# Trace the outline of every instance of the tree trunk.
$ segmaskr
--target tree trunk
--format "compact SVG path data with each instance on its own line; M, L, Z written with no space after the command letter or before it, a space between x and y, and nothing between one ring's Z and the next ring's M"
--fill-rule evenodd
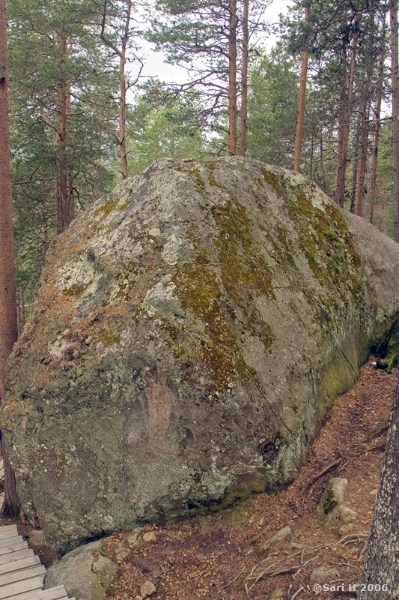
M377 181L378 155L379 146L380 124L381 102L382 91L380 87L377 92L377 97L374 112L375 110L375 127L373 148L372 163L371 183L370 188L370 204L369 219L370 223L373 223L374 217L375 204Z
M398 67L398 0L390 0L390 20L391 42L391 56L392 100L392 119L393 141L393 166L394 188L394 223L395 241L399 242L399 90Z
M120 101L119 124L119 141L120 153L121 167L122 179L126 179L128 176L127 154L126 145L126 93L127 89L125 76L124 73L124 63L123 66L123 71L122 68L122 60L121 60L120 83Z
M11 184L11 176L8 117L8 80L7 57L6 20L6 5L5 0L0 0L0 142L0 269L0 380L3 373L6 361L17 338L17 322L13 231Z
M323 136L321 133L320 138L320 166L322 183L322 187L324 192L326 193L327 184L326 179L326 175L324 161L324 151Z
M6 361L18 336L17 321L17 308L15 278L11 183L10 149L9 144L8 99L7 31L6 26L6 0L0 0L0 217L0 356L0 403L4 397L4 389L3 378ZM5 477L5 499L2 510L7 514L19 512L20 503L16 492L15 477L8 460L3 439L1 445L1 452L4 461Z
M350 212L353 213L355 212L356 200L356 189L358 179L359 157L360 134L361 126L361 117L359 114L359 118L356 125L354 145L353 152L353 160L352 181L352 185L350 199Z
M118 139L122 178L125 179L128 177L127 152L126 145L126 117L127 95L128 85L126 79L126 55L131 35L130 27L131 25L132 0L128 0L127 8L124 26L124 30L120 46L116 46L113 41L106 36L105 32L107 19L108 15L107 10L107 0L105 0L102 9L102 16L100 37L104 44L110 48L119 58L119 71L120 91L119 114L119 124Z
M302 53L302 60L300 82L299 96L298 101L297 122L294 153L294 171L300 173L301 154L305 111L306 95L306 87L308 66L309 52L307 47ZM308 24L310 16L310 10L309 6L305 6L305 23Z
M360 144L360 154L359 169L357 191L355 210L355 214L362 217L363 209L363 201L365 194L365 186L366 174L369 128L369 112L370 90L371 74L372 66L370 62L367 66L367 74L361 102L360 113L361 111L360 124L361 135Z
M120 102L119 125L119 139L121 166L122 178L125 179L128 177L127 152L126 147L126 108L127 102L126 98L127 86L125 74L126 60L126 55L130 34L130 27L132 4L132 0L129 0L127 10L124 34L122 42L122 47L120 55Z
M70 110L70 93L65 63L69 52L67 37L61 34L59 42L62 59L62 78L60 84L59 115L58 139L60 148L58 164L57 206L57 228L59 233L65 230L74 218L74 202L73 185L70 174L68 155L69 151L68 144L68 136L67 123Z
M247 123L247 110L248 88L248 62L249 40L248 22L249 16L249 0L243 0L244 4L243 11L243 17L242 28L243 32L242 51L241 89L241 108L240 131L240 155L245 157L246 153Z
M237 26L238 22L237 11L237 0L229 0L229 7L230 12L229 23L229 40L228 44L229 60L229 87L228 91L229 107L229 151L230 155L236 155L237 151Z
M376 192L377 177L378 157L380 126L381 105L384 80L384 66L386 55L385 44L386 22L386 17L384 12L382 26L382 40L379 67L374 114L375 123L374 134L374 139L372 161L372 167L370 191L370 210L369 219L370 223L373 223L374 215Z
M389 600L399 598L399 497L399 379L395 393L390 425L387 441L381 483L379 491L366 553L362 584L358 600ZM377 590L376 585L385 587ZM370 585L370 591L366 587Z
M337 182L336 187L336 203L342 207L344 206L345 196L346 171L348 156L348 149L350 122L352 111L353 86L356 62L356 51L359 34L355 33L352 40L351 49L351 56L348 81L344 80L341 88L340 101L340 112L341 116L339 130L338 156ZM356 22L360 19L360 14L355 17Z

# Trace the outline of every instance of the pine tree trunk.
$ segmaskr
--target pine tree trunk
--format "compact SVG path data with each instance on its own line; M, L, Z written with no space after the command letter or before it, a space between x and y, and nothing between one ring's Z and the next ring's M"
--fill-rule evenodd
M380 126L381 105L384 80L384 67L386 55L385 46L386 20L385 14L384 12L382 24L382 41L378 75L374 113L375 126L374 129L374 137L372 161L372 167L370 191L370 208L369 219L370 223L373 223L374 215L376 192L377 179L378 157Z
M370 204L369 219L370 223L373 223L374 217L375 203L376 195L377 179L378 157L379 144L380 126L381 100L382 92L380 87L377 92L377 98L375 106L375 127L373 148L372 163L371 183L370 190Z
M391 42L391 56L392 98L392 118L393 140L393 166L394 188L394 224L395 240L399 243L399 90L398 67L398 0L390 0L390 20Z
M102 7L102 17L100 37L106 46L108 46L119 58L119 71L120 91L119 114L119 124L118 139L122 178L126 179L128 176L127 151L126 146L126 117L127 95L128 85L126 79L126 54L128 49L129 41L131 34L130 28L131 24L132 0L128 0L126 18L124 25L124 30L120 46L116 46L114 42L106 36L105 30L108 15L107 0L104 0Z
M229 22L229 40L228 44L229 60L229 87L228 91L229 105L229 151L230 155L236 155L237 151L237 26L238 22L237 13L237 0L229 0L229 9L230 13Z
M357 191L355 210L355 214L362 217L363 211L363 202L365 194L365 186L366 174L369 128L369 106L370 92L371 72L372 66L370 62L367 67L367 75L362 98L360 112L361 113L360 122L361 137L360 144L360 154L359 169Z
M15 475L8 458L4 439L1 443L1 454L3 459L4 473L4 501L2 510L2 514L9 517L14 516L19 516L21 507L17 491Z
M358 596L359 600L389 600L399 598L399 498L399 380L395 392L390 425L386 447L382 477L367 548L362 584L362 590ZM386 586L386 589L376 589L377 585ZM366 590L369 585L371 590Z
M127 152L126 147L126 80L124 74L124 63L123 68L120 73L120 102L119 125L119 140L120 154L121 168L122 178L125 179L128 177ZM122 66L122 59L121 64Z
M8 113L8 80L7 57L6 18L6 0L0 0L0 142L0 282L0 380L3 373L7 359L17 338L17 323L16 300L13 228L11 186L11 176Z
M241 107L240 130L240 155L245 157L246 153L247 125L247 110L248 88L248 62L249 40L248 22L249 14L249 0L243 0L244 4L243 9L243 17L242 28L243 32L242 51L241 89Z
M350 212L353 213L355 212L356 200L356 193L358 177L359 159L359 152L361 123L361 117L359 114L359 118L356 125L354 145L353 152L353 160L352 181L352 185L350 199Z
M309 52L306 47L302 54L302 60L300 82L299 96L298 101L297 122L294 153L294 171L300 173L301 154L305 111L306 95L306 87L308 66ZM308 24L310 16L310 10L309 6L305 6L305 23Z
M6 0L0 0L0 216L0 354L0 402L4 397L4 389L3 378L6 361L18 336L17 321L17 307L15 278L11 183L8 108L8 72L7 55ZM1 451L4 460L5 476L5 500L3 506L5 513L14 512L15 508L19 511L20 503L16 492L15 477L8 460L2 440Z
M130 34L130 27L132 4L132 0L129 0L127 13L126 17L124 34L122 42L122 48L120 54L120 102L119 125L119 141L122 179L126 179L128 176L127 153L126 146L126 109L127 101L126 97L127 89L127 84L125 75L126 59L126 55Z
M69 52L68 42L66 36L60 35L59 43L62 59L61 63L62 77L60 84L59 113L59 123L58 134L59 148L58 171L57 200L57 228L59 233L65 230L74 218L74 202L73 185L70 174L68 155L69 151L68 146L68 136L67 123L70 110L70 93L65 63Z
M350 122L352 111L353 88L356 60L356 51L358 38L358 34L355 32L351 46L351 56L348 80L343 82L341 89L340 102L340 113L341 115L339 129L338 156L337 182L336 187L336 203L343 208L345 199L346 170L347 166ZM357 15L354 20L358 21L361 15Z

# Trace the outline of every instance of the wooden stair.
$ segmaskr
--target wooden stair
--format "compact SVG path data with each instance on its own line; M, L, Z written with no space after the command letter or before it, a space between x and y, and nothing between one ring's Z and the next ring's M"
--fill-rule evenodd
M69 599L63 585L44 590L43 586L46 569L40 564L40 560L28 546L27 542L18 533L16 525L0 526L0 600L76 600L72 598ZM0 480L4 478L2 461L1 459L0 472ZM3 501L2 494L0 494L0 508Z

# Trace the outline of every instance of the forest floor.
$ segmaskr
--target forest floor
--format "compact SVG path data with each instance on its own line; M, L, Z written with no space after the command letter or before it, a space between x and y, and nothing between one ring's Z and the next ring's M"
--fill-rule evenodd
M252 497L227 510L161 526L146 526L144 539L134 545L122 534L109 537L104 542L106 553L119 564L119 575L107 595L115 600L139 600L146 595L142 586L146 582L153 582L151 600L295 600L357 597L354 588L360 583L367 535L370 528L383 459L386 431L391 409L397 374L389 374L374 367L371 360L362 367L356 385L348 392L338 398L330 411L320 434L312 446L308 460L294 483L287 488L273 495L264 493ZM342 477L349 480L344 502L358 514L355 520L340 534L326 533L317 523L316 508L327 482L333 477ZM292 534L263 551L259 548L278 531L289 526ZM328 567L329 571L321 581L312 581L311 574L318 567ZM41 547L42 560L47 563L51 561L51 552ZM318 590L324 584L327 589Z

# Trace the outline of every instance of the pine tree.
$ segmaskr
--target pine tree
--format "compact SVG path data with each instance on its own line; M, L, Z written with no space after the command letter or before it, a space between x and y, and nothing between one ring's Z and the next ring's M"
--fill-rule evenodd
M252 68L250 74L250 92L248 100L248 156L262 160L270 164L274 164L288 168L292 167L299 78L295 72L296 68L295 61L287 55L282 45L278 44L270 53L259 58Z
M112 58L117 60L117 70L119 78L119 119L118 140L122 179L128 178L128 166L126 144L126 123L127 93L139 80L143 66L143 62L138 53L139 49L137 41L139 34L137 24L133 18L132 12L135 8L132 0L103 0L102 6L100 38L108 49L112 51ZM127 77L126 69L129 62L135 62L138 66L137 73L132 79Z
M13 137L21 161L22 155L20 148L33 144L28 134L33 131L46 147L45 155L53 162L53 182L55 186L57 223L58 232L64 230L73 218L76 204L85 200L81 197L91 188L97 188L96 180L102 181L98 176L98 161L107 142L105 134L111 123L110 109L116 117L117 111L112 93L115 81L113 71L108 68L106 53L101 50L98 38L98 25L89 3L78 0L72 2L49 0L27 4L21 0L14 0L10 13L10 64L13 111L17 118L19 126ZM35 152L28 148L23 158L28 163ZM33 171L38 166L37 177L48 166L41 163L34 166ZM45 131L40 134L37 124Z
M11 185L10 147L9 140L8 102L8 70L7 47L6 0L0 0L0 403L4 396L3 376L7 359L18 336L17 320L13 228ZM5 476L5 497L3 507L3 513L7 515L14 515L19 513L20 503L17 495L15 477L8 460L4 439L1 444Z
M244 153L246 110L246 86L248 59L248 45L251 34L257 29L263 28L258 19L265 9L265 4L257 1L240 3L235 0L220 2L216 0L202 0L198 2L182 0L159 0L156 5L159 14L152 20L152 28L147 35L149 40L155 42L157 48L166 52L168 62L186 67L190 73L190 80L186 85L180 86L180 91L194 88L201 89L204 114L211 114L214 121L220 128L220 133L225 127L222 122L227 120L228 150L231 155L237 153L238 134L239 98L241 93L241 124L242 138L240 142L240 153ZM241 71L241 79L237 76Z

